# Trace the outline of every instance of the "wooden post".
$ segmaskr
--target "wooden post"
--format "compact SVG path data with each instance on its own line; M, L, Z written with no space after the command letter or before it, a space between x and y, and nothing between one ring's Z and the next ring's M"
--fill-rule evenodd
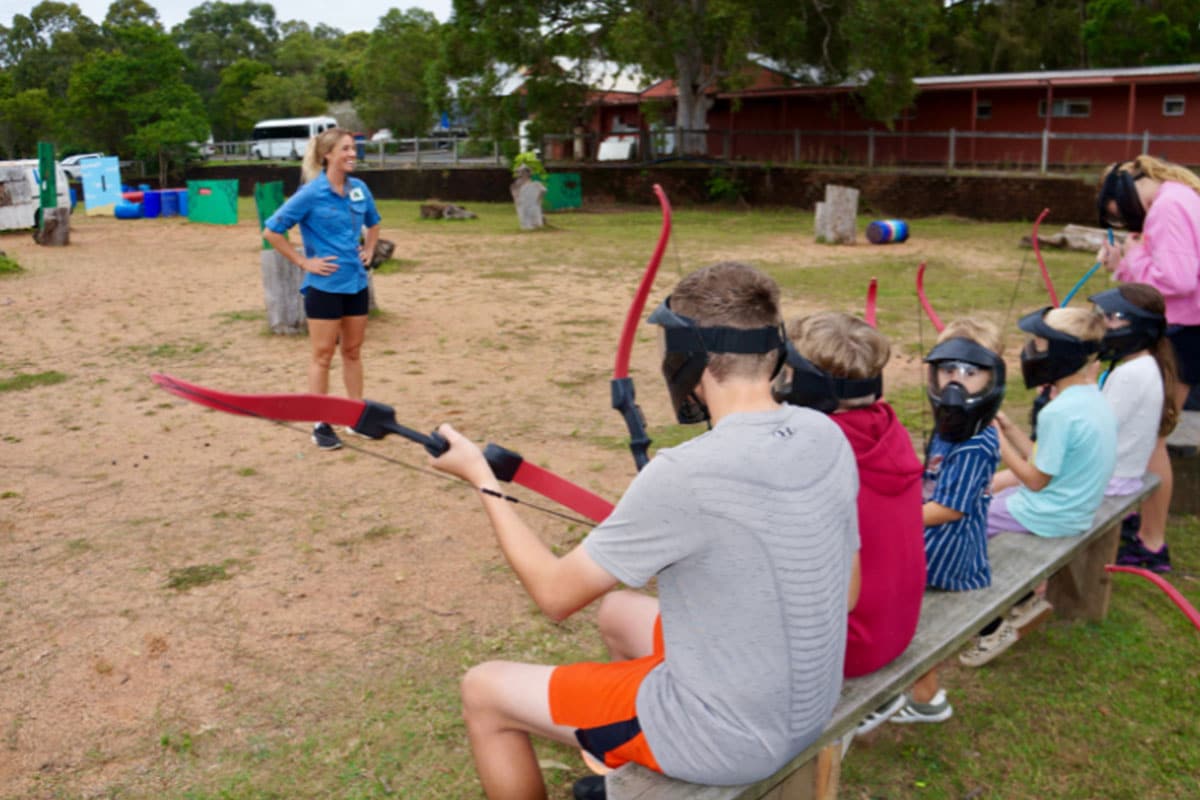
M35 233L35 240L38 244L46 246L65 246L69 244L70 222L70 209L56 207L41 210L42 218L41 226Z
M269 327L273 334L288 335L303 333L306 328L306 316L304 311L303 298L299 291L304 271L288 261L275 249L267 249L260 252L261 273Z
M1103 566L1115 562L1119 542L1120 526L1119 521L1090 543L1068 564L1051 577L1047 586L1046 598L1053 606L1059 616L1069 619L1082 619L1095 622L1102 621L1107 613L1111 593L1112 581Z

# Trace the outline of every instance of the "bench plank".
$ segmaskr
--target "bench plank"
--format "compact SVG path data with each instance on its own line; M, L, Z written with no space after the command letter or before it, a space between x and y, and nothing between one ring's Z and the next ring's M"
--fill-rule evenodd
M990 621L1007 612L1021 597L1049 578L1047 596L1060 617L1101 620L1107 611L1112 583L1103 567L1115 558L1121 520L1158 486L1158 477L1147 473L1140 491L1130 495L1103 498L1090 530L1077 536L1049 539L1026 534L1001 534L988 542L993 584L987 588L968 592L927 591L924 595L918 628L908 648L892 663L869 675L845 681L838 704L823 734L777 773L757 783L728 787L699 786L670 778L630 763L607 775L606 795L613 800L825 800L836 797L840 766L840 741L865 715L910 686L919 677L955 653Z

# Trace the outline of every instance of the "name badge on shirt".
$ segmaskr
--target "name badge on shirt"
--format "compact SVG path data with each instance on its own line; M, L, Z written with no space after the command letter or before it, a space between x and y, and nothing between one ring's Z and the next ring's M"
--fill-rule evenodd
M361 201L365 199L365 195L362 189L358 187L354 187L356 188L352 188L349 194L349 199L352 201Z

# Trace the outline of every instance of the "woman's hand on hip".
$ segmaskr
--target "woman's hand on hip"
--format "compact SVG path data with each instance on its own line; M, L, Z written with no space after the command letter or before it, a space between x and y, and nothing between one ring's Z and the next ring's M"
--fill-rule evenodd
M331 275L338 270L337 257L332 255L322 257L306 258L298 265L305 271L314 274L324 276Z

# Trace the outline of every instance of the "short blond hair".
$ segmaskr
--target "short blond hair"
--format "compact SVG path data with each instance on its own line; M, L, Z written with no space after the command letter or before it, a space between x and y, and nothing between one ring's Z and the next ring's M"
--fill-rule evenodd
M953 338L959 338L971 341L993 352L998 356L1002 356L1003 350L1003 342L997 327L986 320L958 319L949 322L938 336L936 345Z
M789 339L798 353L819 368L834 377L855 380L869 379L880 375L890 356L890 345L886 337L861 319L842 312L824 311L791 321L786 328ZM841 402L841 407L846 408L868 405L879 398L873 395L868 398L849 398Z
M1098 342L1102 340L1107 330L1103 316L1094 309L1087 309L1080 307L1068 307L1066 308L1052 308L1045 315L1043 320L1049 327L1077 338L1084 341L1093 341Z

